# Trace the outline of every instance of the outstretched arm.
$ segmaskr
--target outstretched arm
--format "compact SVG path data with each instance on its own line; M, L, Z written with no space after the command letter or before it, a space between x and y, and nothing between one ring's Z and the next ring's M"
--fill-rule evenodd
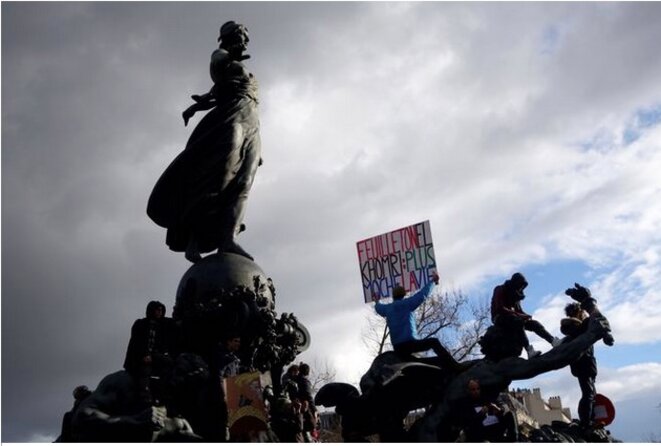
M602 314L595 314L590 317L587 331L569 342L564 343L539 356L526 360L519 358L512 358L503 360L495 364L493 372L508 381L527 379L549 371L559 369L566 366L576 359L586 350L610 331L608 320Z
M192 98L194 99L195 103L186 109L182 114L184 121L185 126L187 126L189 120L196 112L208 110L216 106L217 103L211 92L201 95L193 95Z

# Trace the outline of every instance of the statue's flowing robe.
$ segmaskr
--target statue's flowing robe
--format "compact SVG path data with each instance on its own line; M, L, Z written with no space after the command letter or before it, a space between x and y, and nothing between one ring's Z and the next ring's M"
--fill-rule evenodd
M192 133L184 150L176 157L157 182L150 197L147 210L149 217L157 224L168 229L166 243L174 251L184 251L191 237L195 236L200 252L208 252L220 247L222 237L232 234L235 228L224 232L221 228L240 224L235 214L238 200L245 200L252 185L261 155L257 101L257 82L239 61L227 60L226 52L220 48L212 55L211 72L215 84L212 90L216 105L201 121Z

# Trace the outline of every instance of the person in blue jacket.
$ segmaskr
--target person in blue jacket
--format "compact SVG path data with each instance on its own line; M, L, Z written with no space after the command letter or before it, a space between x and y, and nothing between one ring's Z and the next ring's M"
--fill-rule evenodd
M438 284L440 277L435 271L431 281L411 296L405 299L406 291L401 285L393 288L393 302L389 304L380 303L378 295L374 295L375 311L380 315L385 317L394 351L400 355L408 355L418 352L433 350L443 365L450 370L457 371L461 369L460 365L442 345L437 338L431 337L423 339L418 338L414 312L430 295L433 287Z

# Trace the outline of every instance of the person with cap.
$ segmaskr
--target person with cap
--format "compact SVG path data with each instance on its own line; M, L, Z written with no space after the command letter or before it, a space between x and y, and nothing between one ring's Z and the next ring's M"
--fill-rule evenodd
M494 288L491 303L491 317L494 325L498 325L509 331L516 333L519 342L525 348L529 359L542 353L534 349L530 343L525 331L532 331L547 341L554 347L560 344L561 340L548 332L541 323L533 319L532 316L524 312L521 305L521 301L525 298L524 290L529 284L521 272L515 272L512 277Z
M160 375L163 370L171 364L177 349L177 336L175 322L170 318L165 317L166 311L165 305L158 301L149 301L146 310L146 317L135 321L131 329L131 334L124 363L125 370L136 377L140 383L141 397L146 400L152 399L149 383L151 375Z
M391 343L395 352L401 355L409 355L413 353L433 350L441 362L443 366L455 372L460 370L461 366L441 344L439 340L433 337L422 339L418 338L414 311L431 295L432 288L439 283L440 277L435 271L431 281L411 296L405 299L406 291L404 287L398 285L393 288L393 302L389 304L380 303L378 294L373 296L376 313L385 318L390 333Z

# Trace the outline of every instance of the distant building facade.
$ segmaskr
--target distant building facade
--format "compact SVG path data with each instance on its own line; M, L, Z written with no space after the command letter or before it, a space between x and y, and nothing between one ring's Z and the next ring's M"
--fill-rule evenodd
M533 388L532 391L528 389L518 389L508 392L514 402L512 404L513 408L516 412L519 424L525 427L536 428L543 425L551 425L553 421L560 421L568 423L572 421L570 408L563 408L560 396L553 396L545 401L542 396L540 388Z

